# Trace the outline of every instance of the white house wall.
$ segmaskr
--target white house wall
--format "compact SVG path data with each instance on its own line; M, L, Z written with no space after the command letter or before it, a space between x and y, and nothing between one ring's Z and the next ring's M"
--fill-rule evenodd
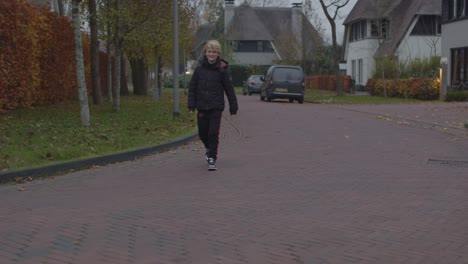
M467 35L460 32L466 32L468 25L468 20L460 20L462 21L453 22L446 24L442 24L442 30L443 34L441 56L447 58L448 60L447 74L444 76L451 76L450 67L451 62L450 61L451 57L450 56L450 49L455 48L468 47L468 40ZM446 84L450 86L450 78L446 78Z
M362 81L361 83L357 80L355 80L357 85L366 85L368 79L372 77L375 67L375 61L373 57L378 47L378 41L374 39L367 39L365 40L357 41L349 43L346 53L347 71L347 75L352 76L352 61L362 59L363 63ZM359 74L357 71L355 75Z
M399 62L409 63L417 58L423 59L441 55L441 40L440 36L406 36L400 44L395 55L398 56Z
M233 59L235 64L250 65L248 64L259 65L272 65L273 61L277 59L276 55L273 53L267 53L263 52L259 53L253 52L234 52L233 55Z

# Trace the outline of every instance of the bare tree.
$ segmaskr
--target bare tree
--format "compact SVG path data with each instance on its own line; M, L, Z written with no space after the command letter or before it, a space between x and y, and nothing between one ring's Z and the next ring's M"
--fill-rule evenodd
M88 102L86 85L85 78L85 71L84 67L83 54L81 33L80 10L79 3L80 5L81 0L72 0L72 15L74 31L75 45L76 67L77 73L78 89L80 108L80 113L82 124L88 128L90 124L90 118Z
M326 17L330 24L332 36L332 43L334 54L334 58L335 64L334 66L335 70L337 95L342 97L343 93L343 89L340 76L339 64L340 62L340 53L338 47L337 41L336 24L336 19L340 18L339 14L340 10L348 4L350 0L319 0L323 11Z
M121 18L118 14L115 19L115 29L113 42L115 61L114 89L112 105L113 112L118 112L120 109L120 101L121 79L121 70L122 66L121 62L122 50L121 51L123 39L121 35L122 22ZM115 9L118 13L120 9L120 0L115 0Z
M93 94L93 100L94 104L102 104L102 96L100 80L99 59L99 41L98 34L97 13L96 0L88 0L89 15L89 23L91 34L90 43L91 53L90 51L91 71L92 88Z
M317 8L312 4L312 0L305 0L302 7L304 15L305 15L314 27L322 39L325 39L325 28L323 20L319 15Z
M58 1L57 5L58 3L58 8L60 16L65 16L64 7L64 5L63 0L58 0L57 3Z
M206 23L212 24L216 22L222 11L222 5L224 1L218 0L205 0L201 3L203 18L208 22Z
M389 34L388 29L389 29L388 25L389 21L386 15L389 9L391 11L391 1L383 0L376 0L372 3L374 6L374 10L376 10L376 16L371 22L371 36L377 37L378 42L378 46L377 51L382 46ZM385 70L385 63L389 57L385 54L376 59L380 62L381 72L381 76L383 83L384 97L387 97L387 86ZM392 58L389 59L392 61Z

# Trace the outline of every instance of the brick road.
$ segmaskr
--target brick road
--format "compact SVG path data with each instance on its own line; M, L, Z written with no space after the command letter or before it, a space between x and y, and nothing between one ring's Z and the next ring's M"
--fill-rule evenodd
M45 263L49 264L78 263L208 264L273 263L283 264L352 263L468 263L468 134L461 124L468 116L468 104L425 104L406 106L342 106L277 102L261 102L257 96L239 96L240 110L239 116L223 118L218 171L208 173L199 141L179 148L140 159L76 172L30 183L0 185L0 263Z

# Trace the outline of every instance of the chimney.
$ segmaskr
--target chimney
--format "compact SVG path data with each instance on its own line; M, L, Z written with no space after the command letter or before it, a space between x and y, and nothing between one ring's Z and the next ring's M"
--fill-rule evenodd
M303 43L302 38L302 3L292 3L292 7L291 12L292 14L291 19L292 31L296 37L296 39L300 46L302 47ZM302 50L298 51L298 59L301 60L302 58Z
M228 29L230 26L231 21L233 20L234 14L234 10L235 6L234 4L234 0L225 0L225 5L224 24L224 33L227 34L228 30Z

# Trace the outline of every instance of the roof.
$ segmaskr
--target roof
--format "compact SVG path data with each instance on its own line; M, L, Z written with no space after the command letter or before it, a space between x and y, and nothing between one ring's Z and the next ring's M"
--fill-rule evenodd
M356 21L364 19L387 18L390 20L390 37L384 41L374 56L391 55L395 52L406 33L415 16L420 15L441 15L442 11L442 1L438 0L358 0L358 1L353 8L345 20L343 24L347 26Z
M268 29L270 27L265 27L264 21L264 17L259 17L260 14L264 14L263 10L256 8L252 8L247 5L241 5L235 9L232 25L234 25L230 33L231 39L238 40L273 40L273 37ZM274 23L273 20L272 18L272 23Z
M282 34L292 32L292 8L284 7L252 7L243 3L242 5L235 7L234 15L231 24L231 30L229 35L231 40L269 40L274 41L279 39ZM317 45L322 45L323 41L316 30L301 11L302 21L302 33L303 41L302 45L304 48L305 54L310 54ZM279 53L283 53L280 49Z
M193 50L195 53L196 60L198 60L203 54L204 44L205 46L206 40L207 40L212 36L215 29L215 25L213 24L202 24L197 31L194 36Z

